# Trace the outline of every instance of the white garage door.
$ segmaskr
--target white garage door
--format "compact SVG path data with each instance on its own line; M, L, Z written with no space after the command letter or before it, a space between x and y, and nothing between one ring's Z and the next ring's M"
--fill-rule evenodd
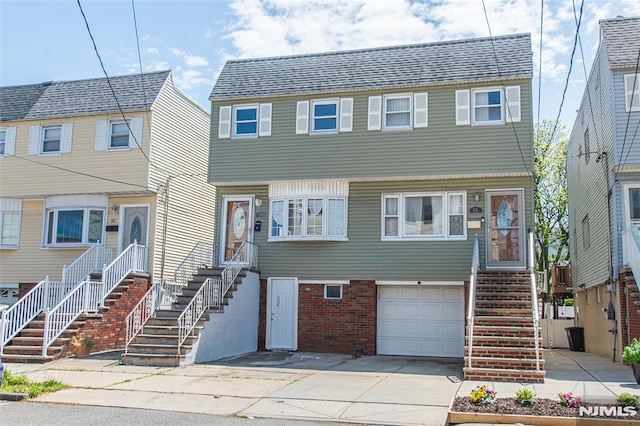
M463 357L464 347L464 288L459 286L424 287L418 286L378 286L377 327L377 354L446 357Z

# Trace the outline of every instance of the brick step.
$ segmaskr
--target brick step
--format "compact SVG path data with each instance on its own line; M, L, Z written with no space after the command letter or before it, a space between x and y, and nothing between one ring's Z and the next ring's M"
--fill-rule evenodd
M475 306L476 310L481 309L519 309L523 310L527 309L531 312L531 302L526 300L500 300L493 298L495 299L476 299Z
M495 291L504 292L530 293L531 291L531 286L529 281L521 281L517 282L511 281L488 281L478 280L476 283L476 290L488 291L497 292Z
M536 359L505 358L485 357L481 357L471 356L471 363L472 367L479 368L511 369L524 370L536 370ZM539 360L538 364L539 364L541 370L544 370L544 360ZM465 357L465 365L468 365L469 357Z
M473 340L474 351L478 346L499 347L512 347L535 348L535 338L531 337L496 336L478 336L474 335ZM538 338L540 348L542 344L542 338ZM465 336L465 341L469 342L469 336Z
M3 351L3 361L6 355L21 355L42 356L42 346L31 346L17 345L12 344L4 346ZM47 350L47 355L53 357L61 352L62 348L61 346L55 346L51 345Z
M519 317L524 317L528 316L531 317L532 313L531 307L527 308L529 309L511 307L507 308L497 307L478 307L477 304L474 312L476 316L493 316L512 317L510 316Z
M185 355L179 355L176 353L172 355L161 354L126 353L122 355L122 362L127 365L145 366L168 367L176 367L181 365L181 361L185 359Z
M477 299L487 299L494 298L498 295L501 300L512 300L531 299L531 295L530 291L525 291L521 292L517 291L508 291L502 292L488 291L485 289L477 289L475 294Z
M521 317L511 316L506 317L504 316L478 315L474 317L474 326L528 326L533 327L533 321L531 316L525 316Z
M9 354L5 352L2 356L3 363L45 363L54 360L54 356L46 356L44 357L40 355L13 354ZM5 349L10 346L6 346Z
M531 359L536 359L535 347L526 348L520 347L502 347L498 346L494 347L490 346L476 346L474 338L474 345L472 349L472 356L477 357L503 357L508 358ZM465 356L468 356L468 346L465 346ZM542 352L540 349L540 353L542 357Z
M534 332L533 327L529 326L529 328L525 327L511 326L493 326L479 325L475 324L473 331L474 335L474 339L479 336L494 336L517 337L527 337L534 338Z
M490 381L511 382L544 383L545 371L524 370L516 369L497 369L487 368L463 367L464 379L467 380Z

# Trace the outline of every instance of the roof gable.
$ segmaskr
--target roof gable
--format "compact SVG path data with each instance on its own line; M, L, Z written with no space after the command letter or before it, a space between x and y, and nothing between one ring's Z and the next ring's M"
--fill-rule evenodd
M606 47L608 57L612 68L621 67L635 67L637 63L640 49L640 17L625 18L620 16L616 18L600 21L601 32L603 43Z
M327 93L448 84L478 81L496 81L520 78L531 78L533 73L531 39L529 33L491 38L481 38L422 44L294 56L227 61L211 93L210 100L241 99L274 96L286 96L302 94ZM500 66L496 68L496 55Z

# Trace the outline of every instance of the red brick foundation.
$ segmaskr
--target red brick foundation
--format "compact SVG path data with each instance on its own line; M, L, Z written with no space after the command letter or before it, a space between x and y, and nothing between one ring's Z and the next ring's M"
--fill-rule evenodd
M298 351L368 355L375 355L376 351L377 292L375 282L371 281L352 280L349 285L342 285L342 300L324 299L324 284L299 284L298 305ZM265 349L266 319L266 280L261 280L260 311L259 348Z
M620 270L619 280L620 316L621 320L619 324L623 347L629 345L631 339L636 338L640 338L640 313L638 312L640 305L635 305L634 301L640 302L640 292L633 275L630 269ZM629 324L628 328L624 320L627 316L627 304L628 306L628 312Z

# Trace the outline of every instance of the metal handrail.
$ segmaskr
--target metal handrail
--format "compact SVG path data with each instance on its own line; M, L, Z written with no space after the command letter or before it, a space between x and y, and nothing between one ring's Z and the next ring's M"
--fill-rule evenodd
M534 336L536 359L536 370L540 371L540 359L539 336L539 317L537 293L536 274L535 267L536 269L535 256L535 239L533 231L529 231L529 268L531 284L531 296Z
M245 267L257 268L257 246L250 242L244 241L234 254L226 267L222 272L222 280L209 278L194 296L181 315L177 318L178 326L178 354L180 354L181 348L185 341L193 332L198 321L207 310L213 307L220 307L228 290L230 289L241 270Z
M214 260L214 245L201 242L197 242L193 248L178 267L174 273L174 280L177 284L186 285L191 276L200 268L212 267Z
M467 318L468 326L468 367L471 368L472 364L473 338L475 314L475 296L477 281L477 274L480 266L479 253L479 246L478 237L476 234L475 237L472 254L471 271L469 293Z
M113 248L104 246L102 242L97 242L88 249L72 263L63 267L62 274L62 282L77 284L83 281L91 273L100 271L104 265L110 263L113 259Z
M102 276L102 297L103 301L110 292L126 278L130 273L147 272L147 263L148 247L141 245L135 241L125 249L116 259L103 269Z
M148 321L158 309L168 309L176 300L176 296L181 292L183 285L167 280L157 280L139 302L127 316L126 321L125 354L127 354L129 345Z

